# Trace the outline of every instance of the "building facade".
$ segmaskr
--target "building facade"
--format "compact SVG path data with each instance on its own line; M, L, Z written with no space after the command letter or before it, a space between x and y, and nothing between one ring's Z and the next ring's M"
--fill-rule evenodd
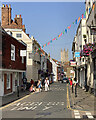
M26 52L26 47L27 47L25 43L21 42L20 42L6 33L4 30L5 29L0 29L0 31L2 31L0 35L2 36L2 38L1 40L0 38L0 43L1 41L2 40L2 52L1 52L2 54L0 55L2 58L2 67L0 67L0 71L1 73L2 79L0 79L0 96L6 95L14 92L17 90L17 86L19 86L20 87L22 83L22 79L24 74L26 70L26 56L24 57L20 56L20 52L21 50L25 50Z

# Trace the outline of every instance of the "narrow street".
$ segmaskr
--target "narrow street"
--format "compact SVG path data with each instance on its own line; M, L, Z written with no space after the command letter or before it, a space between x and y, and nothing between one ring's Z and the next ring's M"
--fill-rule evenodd
M84 107L86 108L87 103L86 98L85 101L86 102L85 104L83 99L81 102L80 101L80 97L78 95L77 99L75 98L77 101L73 106L73 102L72 95L68 86L66 83L54 83L50 86L50 90L46 92L43 90L42 92L38 92L32 93L10 104L4 106L2 110L2 117L5 118L59 118L73 118L73 119L77 118L82 119L80 118L87 119L94 119L96 116L95 117L93 112L92 114L92 109L89 109L85 110L81 108L76 105L74 108L74 105L78 102L78 98L79 99L79 103ZM82 93L81 95L82 96Z
M3 109L3 118L23 118L21 117L26 118L72 118L72 114L70 110L67 109L67 84L57 83L55 83L51 85L50 90L51 91L45 92L46 91L39 92L32 94L26 98L21 100L21 101L18 102L11 105L9 105L9 107Z

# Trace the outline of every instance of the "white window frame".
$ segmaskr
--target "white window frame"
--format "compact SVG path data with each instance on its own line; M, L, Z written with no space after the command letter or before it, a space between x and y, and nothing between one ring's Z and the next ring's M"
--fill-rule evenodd
M7 73L7 79L6 84L6 88L9 89L11 88L11 78L9 73ZM9 77L9 78L8 79L8 77ZM9 80L9 81L8 82L8 80Z
M22 63L24 63L24 56L22 56Z
M12 43L11 45L11 60L14 61L15 61L15 47ZM12 49L13 46L13 51Z

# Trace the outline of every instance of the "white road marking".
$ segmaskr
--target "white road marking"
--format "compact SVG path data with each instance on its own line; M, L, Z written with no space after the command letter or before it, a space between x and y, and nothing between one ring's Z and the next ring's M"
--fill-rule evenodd
M82 118L79 116L75 116L75 118Z
M18 108L16 107L15 107L10 110L11 111L16 110Z
M38 104L39 106L43 103L42 102Z
M49 109L53 107L51 106L47 107L46 105L45 108L42 110L44 111Z
M94 118L90 112L86 112L86 114L89 119L93 119Z
M74 114L75 118L81 118L78 110L74 110Z

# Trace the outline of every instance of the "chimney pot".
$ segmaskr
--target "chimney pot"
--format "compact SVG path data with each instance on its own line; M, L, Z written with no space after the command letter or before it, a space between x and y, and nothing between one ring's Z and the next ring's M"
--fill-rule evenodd
M8 8L8 5L5 6Z
M21 19L21 14L20 17Z
M19 15L17 15L17 18L19 18Z
M16 17L17 19L17 14Z
M9 8L11 8L11 5L9 3Z
M4 7L5 7L4 3L3 6Z

